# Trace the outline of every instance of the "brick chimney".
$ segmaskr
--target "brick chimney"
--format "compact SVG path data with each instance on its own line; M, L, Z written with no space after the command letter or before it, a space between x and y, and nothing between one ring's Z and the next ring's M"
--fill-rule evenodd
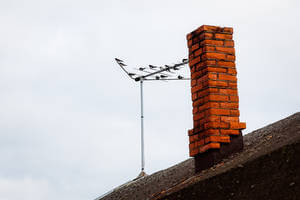
M230 155L243 149L243 140L241 130L246 128L246 124L239 121L239 101L237 87L237 75L235 63L235 55L234 42L232 39L233 29L226 27L210 26L204 25L187 35L189 54L189 63L191 74L191 86L193 106L193 129L188 131L190 156L195 157L195 167L197 172L210 167Z

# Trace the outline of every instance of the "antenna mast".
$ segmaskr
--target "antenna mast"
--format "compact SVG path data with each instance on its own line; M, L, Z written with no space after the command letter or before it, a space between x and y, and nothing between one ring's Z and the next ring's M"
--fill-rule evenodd
M145 174L145 163L144 140L144 111L143 106L144 108L143 101L143 85L144 81L159 81L182 80L190 80L190 78L186 78L183 76L178 74L177 72L179 72L187 63L188 65L188 59L184 59L180 62L176 64L172 65L164 65L164 67L160 67L152 65L150 65L147 67L143 67L130 69L124 62L123 60L116 58L114 59L117 63L126 74L132 79L137 82L140 82L140 90L141 112L141 172L138 177L144 176Z

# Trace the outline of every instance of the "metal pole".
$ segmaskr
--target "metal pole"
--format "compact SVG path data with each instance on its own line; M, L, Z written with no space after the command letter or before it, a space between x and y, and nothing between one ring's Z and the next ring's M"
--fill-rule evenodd
M143 106L143 79L141 79L140 82L140 86L141 102L141 169L143 173L144 171L145 166L144 153L144 123Z

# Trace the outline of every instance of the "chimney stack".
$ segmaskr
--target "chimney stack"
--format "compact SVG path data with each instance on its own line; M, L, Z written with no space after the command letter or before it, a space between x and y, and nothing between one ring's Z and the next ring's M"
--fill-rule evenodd
M195 157L195 167L197 172L210 167L232 154L243 150L243 140L241 130L246 128L246 124L239 121L239 101L237 87L237 75L235 63L235 55L234 42L232 39L233 29L228 27L209 26L204 25L187 35L189 54L189 63L191 74L191 87L193 106L193 129L188 131L190 156Z

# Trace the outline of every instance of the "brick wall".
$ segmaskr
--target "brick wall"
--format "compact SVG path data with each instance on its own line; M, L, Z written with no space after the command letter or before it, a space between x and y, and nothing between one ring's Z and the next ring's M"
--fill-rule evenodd
M242 137L241 130L246 128L246 124L239 121L239 102L237 86L237 73L235 63L235 53L233 37L233 29L227 27L223 28L215 26L210 26L204 25L187 35L189 54L189 63L191 74L191 86L193 106L193 129L188 131L190 156L196 156L214 149L221 150L223 145L228 146L235 137Z

